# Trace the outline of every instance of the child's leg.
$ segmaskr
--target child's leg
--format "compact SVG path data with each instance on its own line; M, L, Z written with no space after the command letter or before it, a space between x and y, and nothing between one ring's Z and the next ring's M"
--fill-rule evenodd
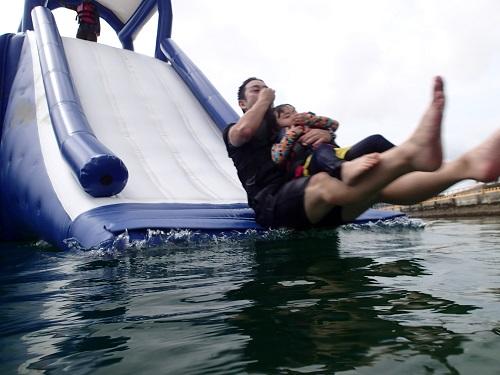
M377 134L378 135L372 135L364 139L352 146L349 150L345 155L345 160L352 160L364 155L377 152L377 153L381 153L390 149L395 146L382 136Z
M309 175L313 175L320 172L327 172L331 176L340 180L341 176L341 165L343 161L337 157L333 148L332 145L326 144L322 144L314 150L310 163L308 167Z
M308 168L309 175L313 175L320 172L326 172L333 177L343 181L345 184L350 185L356 182L357 178L369 170L377 164L379 159L378 154L374 153L362 156L352 161L345 161L337 157L334 148L330 145L320 145L313 153Z

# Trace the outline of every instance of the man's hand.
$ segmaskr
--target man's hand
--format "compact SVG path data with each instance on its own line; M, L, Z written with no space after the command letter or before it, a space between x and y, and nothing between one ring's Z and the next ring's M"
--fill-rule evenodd
M228 138L231 145L238 147L250 141L254 136L261 125L266 113L272 105L275 97L275 91L267 87L257 86L247 94L247 99L245 99L247 111L243 115L236 124L231 127L228 134Z
M323 143L330 143L332 140L331 134L328 130L320 129L309 128L305 128L305 133L299 138L299 142L303 145L312 145L313 149Z
M303 126L294 126L296 125L292 126L289 129L290 132L293 132L298 136L304 133L305 129Z
M260 92L259 91L258 101L266 104L270 107L274 101L275 97L275 90L267 87L266 88L262 88Z

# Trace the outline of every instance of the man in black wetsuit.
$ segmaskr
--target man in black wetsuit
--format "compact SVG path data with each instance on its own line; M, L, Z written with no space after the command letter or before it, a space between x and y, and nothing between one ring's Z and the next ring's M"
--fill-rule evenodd
M238 175L247 193L249 206L253 208L256 213L257 222L262 225L268 227L274 226L275 209L286 209L288 205L296 205L293 211L303 211L300 197L302 188L298 188L298 196L294 199L288 194L282 196L287 198L287 202L281 202L276 194L287 181L286 173L272 161L269 144L273 144L279 131L276 125L276 120L272 110L272 104L274 100L274 91L266 87L263 81L253 77L246 80L240 88L238 94L239 101L246 116L252 118L255 112L256 120L262 122L262 126L258 127L250 142L246 142L238 147L234 147L228 139L230 127L226 128L224 135L229 154L237 166ZM332 134L325 130L313 129L317 131L308 133L308 137L304 137L301 141L308 144L318 144L332 141ZM284 226L299 227L305 227L301 213L289 217L290 221ZM253 107L252 111L247 115L247 111ZM300 185L304 184L305 180L301 179ZM292 191L292 195L297 194Z
M378 155L373 166L352 185L348 185L324 172L287 181L283 172L271 160L271 149L276 137L276 127L270 111L276 94L262 80L252 77L243 82L238 92L238 103L244 114L237 123L229 125L224 132L224 139L229 155L233 160L240 179L247 193L249 205L255 210L257 223L265 227L287 227L291 228L332 227L353 219L377 202L385 202L395 204L413 204L431 197L461 180L470 178L485 182L497 179L500 173L500 129L482 144L453 161L442 164L441 125L445 102L443 81L439 76L434 79L432 99L419 124L411 136L399 146ZM325 130L315 129L319 132L305 134L301 142L315 145L331 140L325 137ZM356 159L343 165L342 172L348 173L356 167Z

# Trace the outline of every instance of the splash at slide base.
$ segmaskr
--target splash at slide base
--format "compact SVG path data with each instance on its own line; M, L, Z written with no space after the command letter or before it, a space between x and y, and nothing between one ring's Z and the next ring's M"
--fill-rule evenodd
M125 49L120 49L72 38L61 38L50 9L60 5L50 1L35 8L37 1L27 0L25 14L20 33L0 36L2 138L0 151L1 215L2 238L6 240L43 239L64 250L68 238L86 248L96 247L126 232L143 237L149 229L186 229L212 233L263 229L255 223L253 211L246 205L246 196L223 144L221 132L226 125L237 120L237 115L204 76L170 38L172 12L170 2L153 0L99 1L101 14L116 30ZM133 53L132 37L155 10L159 15L156 58ZM403 214L369 210L356 221L360 223L394 218Z

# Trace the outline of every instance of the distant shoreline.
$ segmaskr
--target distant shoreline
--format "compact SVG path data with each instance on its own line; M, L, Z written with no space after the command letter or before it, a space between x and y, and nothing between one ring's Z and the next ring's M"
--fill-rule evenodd
M384 210L399 211L404 213L411 217L426 218L447 218L470 217L500 216L500 182L486 184L479 184L471 188L452 193L442 194L415 205L381 205L375 208Z
M408 211L402 210L406 214L411 217L426 218L454 218L463 217L461 218L470 217L483 217L500 216L500 203L495 204L484 204L464 207L436 208L436 209Z

